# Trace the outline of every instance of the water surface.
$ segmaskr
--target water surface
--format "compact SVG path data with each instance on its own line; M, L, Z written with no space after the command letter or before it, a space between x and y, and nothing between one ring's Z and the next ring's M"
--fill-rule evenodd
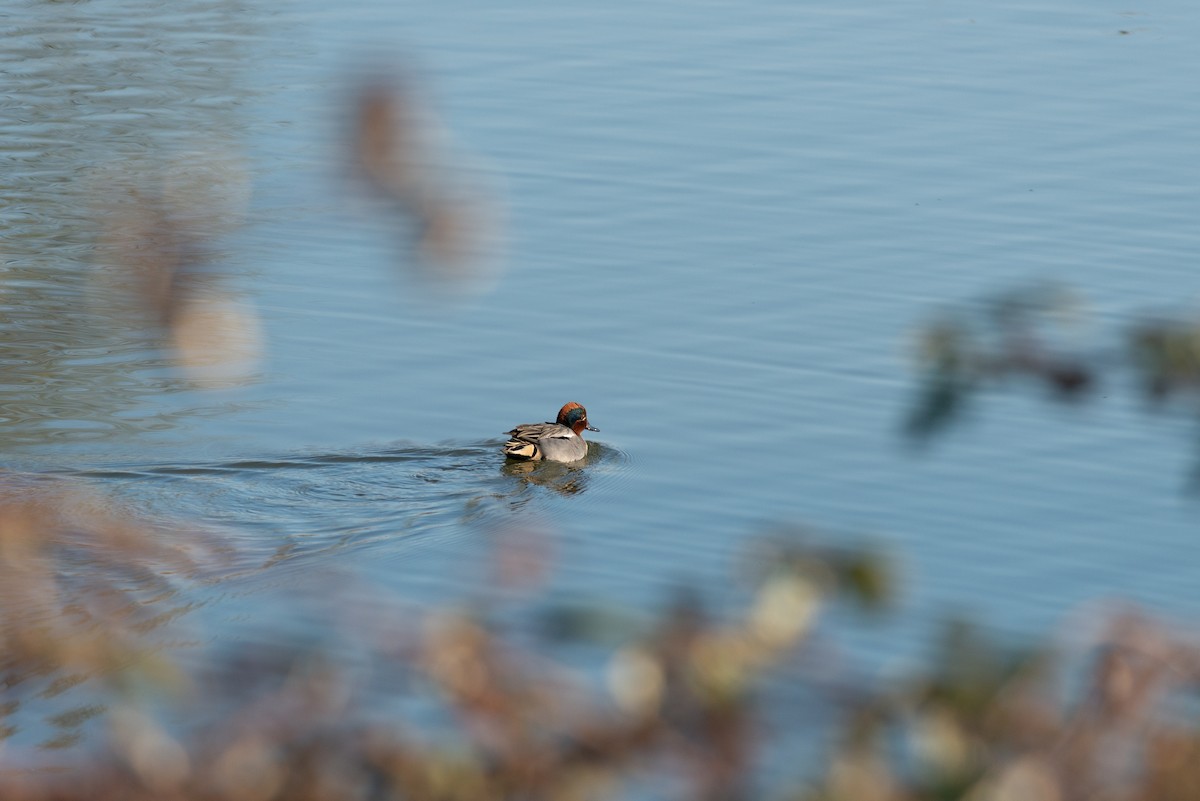
M6 14L0 225L0 438L10 467L70 475L152 514L218 527L235 541L243 562L222 582L185 587L217 640L230 619L265 632L288 615L268 598L344 563L426 603L471 590L479 575L461 566L502 525L545 526L560 542L550 594L606 597L648 608L682 579L725 591L732 557L774 524L807 524L834 540L881 542L902 563L906 589L894 626L851 642L868 663L918 658L938 618L963 611L1008 634L1043 634L1091 598L1126 597L1172 617L1196 614L1195 500L1180 492L1196 433L1185 419L1148 416L1133 393L1117 385L1086 408L1057 407L1017 387L983 397L967 422L923 452L905 446L899 427L913 396L912 329L935 310L1035 279L1075 285L1087 303L1077 337L1105 344L1145 310L1194 304L1200 173L1195 130L1197 17L1180 2L1129 13L1083 3L613 4L597 7L356 3L353 7L125 0L100 6L27 3ZM411 70L443 128L455 168L503 207L505 237L491 281L449 298L415 276L395 218L370 202L346 175L347 98L367 64ZM213 390L188 378L154 328L106 311L114 249L97 212L147 182L188 209L198 185L218 211L192 222L205 230L210 279L260 327L263 361ZM600 432L595 460L577 471L514 472L497 457L501 433L516 423L547 419L568 399L584 403Z

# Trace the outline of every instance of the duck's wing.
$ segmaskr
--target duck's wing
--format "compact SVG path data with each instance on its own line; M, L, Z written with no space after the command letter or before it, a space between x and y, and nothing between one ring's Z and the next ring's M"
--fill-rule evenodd
M567 437L572 436L572 431L556 423L547 422L540 423L521 424L506 433L514 439L535 442L540 439L549 438Z

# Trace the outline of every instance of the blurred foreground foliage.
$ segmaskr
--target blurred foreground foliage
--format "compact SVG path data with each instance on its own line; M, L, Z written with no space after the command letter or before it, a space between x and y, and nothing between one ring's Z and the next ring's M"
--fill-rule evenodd
M155 612L176 583L219 568L221 543L153 525L70 482L9 478L0 504L0 744L0 797L8 801L96 799L222 799L227 801L405 799L783 798L798 801L1069 801L1073 799L1195 799L1200 793L1200 740L1191 697L1200 674L1200 649L1181 636L1129 609L1096 617L1082 651L1011 650L967 624L949 624L924 673L888 679L849 678L828 644L851 617L825 613L845 600L851 609L880 610L894 597L894 578L887 559L871 549L827 548L794 536L768 538L746 563L744 602L739 609L712 615L698 590L685 591L658 613L616 614L606 607L561 609L548 615L540 636L504 626L492 603L419 610L372 597L370 615L347 609L395 698L363 691L360 677L331 645L288 649L253 646L182 665L154 637L179 627L182 609ZM23 711L58 676L96 685L102 701L74 716L100 719L99 732L53 763L11 743ZM556 659L566 641L588 644L591 668ZM766 764L795 766L790 785L765 778ZM520 576L501 542L496 575ZM147 703L145 686L157 686L159 702ZM86 553L87 570L73 569L77 552Z
M1125 376L1132 376L1131 386L1138 387L1151 408L1176 405L1195 411L1200 396L1200 321L1180 316L1144 317L1123 331L1112 348L1081 347L1076 331L1082 303L1077 295L1063 286L1039 284L994 296L976 304L941 315L920 329L919 349L923 384L905 425L910 436L927 439L960 419L975 395L985 389L1021 382L1044 388L1053 399L1079 402L1097 394L1100 386L1116 384Z

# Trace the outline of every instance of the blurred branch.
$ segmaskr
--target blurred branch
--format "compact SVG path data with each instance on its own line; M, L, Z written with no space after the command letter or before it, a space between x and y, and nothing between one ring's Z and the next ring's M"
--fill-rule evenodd
M943 315L920 331L918 357L923 376L919 397L906 422L906 431L915 438L926 438L941 431L962 416L972 395L985 388L1020 378L1042 386L1057 400L1077 400L1087 397L1097 387L1102 373L1111 363L1111 354L1078 352L1063 343L1062 330L1078 312L1075 296L1056 286L1040 286L991 298L971 313L963 312Z
M449 135L419 97L412 74L390 77L381 69L362 81L353 92L358 99L352 114L348 148L352 170L379 203L382 213L408 235L402 262L439 289L472 290L490 285L500 236L500 215L496 198L480 189L481 171L465 155L450 146Z
M1121 334L1119 347L1110 349L1072 345L1064 330L1078 315L1078 302L1072 294L1056 286L1037 286L988 299L972 309L942 315L919 331L918 363L921 376L916 399L903 425L909 437L924 442L962 419L978 394L1018 381L1043 388L1057 402L1079 402L1094 398L1100 385L1122 385L1121 374L1131 375L1151 408L1162 409L1172 402L1200 416L1200 320L1153 318L1138 321ZM1200 489L1200 462L1192 481Z

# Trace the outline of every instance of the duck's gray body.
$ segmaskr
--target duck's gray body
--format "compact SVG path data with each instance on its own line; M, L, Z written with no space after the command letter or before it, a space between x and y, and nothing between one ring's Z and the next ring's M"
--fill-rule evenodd
M563 462L573 462L584 458L587 454L588 443L570 428L555 422L520 424L507 433L511 438L504 446L504 453L509 458L520 460L543 460Z

